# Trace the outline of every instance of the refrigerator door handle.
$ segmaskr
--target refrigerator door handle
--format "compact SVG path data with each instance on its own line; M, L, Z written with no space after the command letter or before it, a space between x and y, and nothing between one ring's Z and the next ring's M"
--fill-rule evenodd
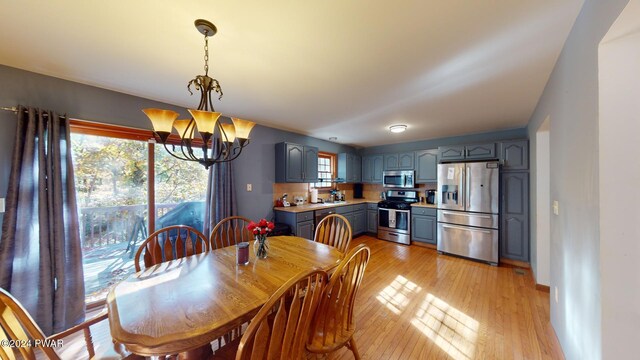
M471 198L470 193L471 189L470 188L470 178L471 168L467 166L465 168L465 210L469 210Z
M462 216L471 217L475 217L487 219L492 219L492 216L488 215L482 215L473 213L473 214L466 213L462 212L456 212L442 211L443 215Z
M492 234L491 230L485 230L477 228L471 228L460 226L445 224L441 224L444 228L448 228L466 231L473 232L480 232L488 234Z
M465 178L464 173L464 167L462 167L460 171L460 178L459 182L458 199L458 205L463 207L464 210L466 207L465 203L466 201L465 197L466 195L464 190L465 186L464 182Z

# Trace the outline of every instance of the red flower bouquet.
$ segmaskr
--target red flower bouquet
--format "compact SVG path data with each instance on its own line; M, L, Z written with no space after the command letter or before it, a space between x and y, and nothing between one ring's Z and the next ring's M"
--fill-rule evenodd
M254 247L254 251L257 257L263 259L267 257L268 246L267 235L273 230L275 226L273 222L270 222L265 219L261 219L258 223L252 222L248 223L247 229L252 232L255 238Z

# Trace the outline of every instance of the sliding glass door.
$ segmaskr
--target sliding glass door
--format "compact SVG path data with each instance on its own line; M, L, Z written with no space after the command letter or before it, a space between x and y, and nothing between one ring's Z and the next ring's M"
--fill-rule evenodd
M202 165L173 158L160 146L136 136L127 136L126 129L122 132L101 131L99 135L89 134L85 131L74 131L71 136L83 256L86 300L87 304L103 301L111 286L123 279L134 271L133 260L140 244L156 229L171 225L188 225L202 231L204 220L204 200L207 183L207 172Z

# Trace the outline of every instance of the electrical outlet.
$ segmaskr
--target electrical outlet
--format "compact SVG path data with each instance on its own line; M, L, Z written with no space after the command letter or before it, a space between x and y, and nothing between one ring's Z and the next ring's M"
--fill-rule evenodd
M252 184L247 184L246 188L248 192L251 192L252 190Z
M559 297L558 292L558 287L556 286L554 287L555 291L554 290L555 294L555 300L556 304L557 304L559 300L558 301Z
M553 211L554 215L559 215L559 202L556 200L554 200L553 203Z
M4 213L5 211L5 198L0 198L0 213Z

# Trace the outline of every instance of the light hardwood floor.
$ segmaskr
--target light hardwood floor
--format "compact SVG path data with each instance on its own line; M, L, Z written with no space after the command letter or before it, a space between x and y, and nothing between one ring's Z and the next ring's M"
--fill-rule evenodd
M364 242L373 252L356 303L357 328L355 340L363 359L564 359L562 351L549 321L549 294L535 289L534 280L528 268L522 276L512 267L498 267L445 255L438 255L435 250L414 246L404 246L366 236L353 239L351 247ZM341 349L327 357L331 359L352 359L353 355L346 349Z

